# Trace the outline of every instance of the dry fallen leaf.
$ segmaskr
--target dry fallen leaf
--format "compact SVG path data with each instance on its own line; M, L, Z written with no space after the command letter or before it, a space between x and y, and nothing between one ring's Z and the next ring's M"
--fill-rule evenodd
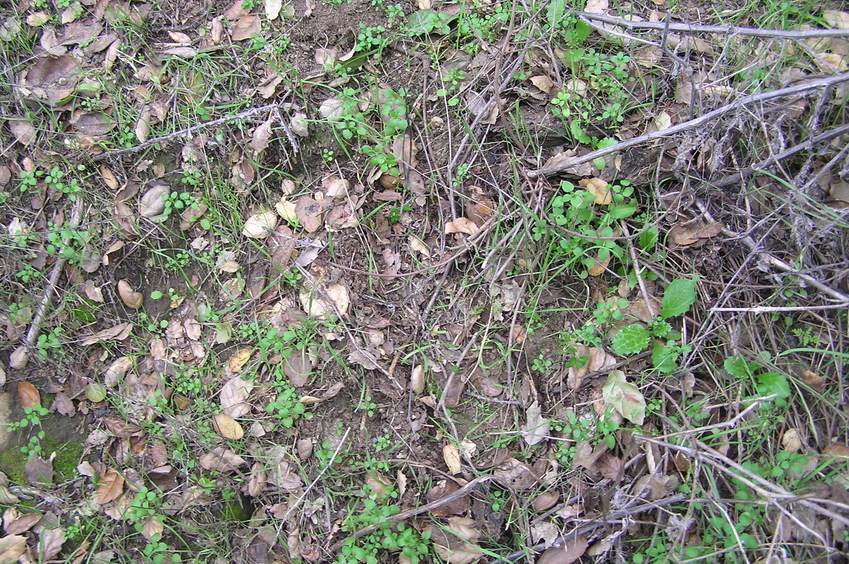
M716 236L721 232L722 227L720 223L716 222L705 224L699 221L691 221L689 222L676 224L669 231L670 238L674 244L684 246L700 246L704 244L706 240Z
M578 184L595 197L594 203L598 205L609 205L613 200L613 192L608 186L607 182L599 178L592 178L588 179L581 179Z
M793 453L797 451L803 446L798 432L795 428L791 428L784 432L782 439L783 450L790 453Z
M264 211L250 216L245 223L242 232L243 235L249 238L263 239L268 237L277 226L277 213L270 211Z
M17 388L17 392L21 407L25 409L40 406L41 402L40 394L37 388L29 382L20 382Z
M244 437L244 431L241 425L233 418L223 413L218 413L213 418L213 426L216 432L224 438L230 440L238 440Z
M845 30L849 30L849 12L833 10L823 10L823 18L828 24L830 26L837 29Z
M250 14L240 17L234 24L232 32L232 41L243 41L252 38L254 34L261 35L261 22L259 17Z
M470 235L474 235L479 231L479 227L474 222L467 218L463 217L460 217L445 224L445 234L458 233L462 233Z
M251 356L251 349L244 348L238 351L231 356L228 362L228 366L233 373L239 372L249 360Z
M102 330L90 336L81 339L79 343L83 346L89 346L103 341L114 340L124 340L129 336L133 328L133 324L130 322L124 322L113 327Z
M312 317L319 320L327 320L331 316L337 315L342 316L346 315L350 306L350 295L346 286L336 283L325 288L321 287L310 289L302 289L299 294L299 300L305 312Z
M27 537L20 535L8 535L0 539L0 562L7 563L13 563L18 562L19 557L23 555L27 547Z
M7 122L12 133L17 141L26 147L30 145L35 141L36 135L35 127L25 118L9 118Z
M152 218L161 215L165 208L165 201L164 197L169 193L170 189L168 185L157 181L142 197L139 202L139 215L148 218Z
M544 440L549 436L550 430L550 421L541 415L541 409L538 402L534 401L530 407L526 411L527 422L521 429L522 436L526 443L530 446L536 445Z
M119 296L123 303L129 308L135 310L139 309L142 307L144 299L143 295L139 292L135 291L129 283L125 280L120 280L118 283L117 288Z
M244 459L231 450L223 447L217 447L211 451L202 455L199 459L200 466L206 470L222 472L231 472L246 464Z
M100 478L97 489L94 494L94 500L96 504L103 505L115 500L123 493L124 483L124 478L115 469L111 468Z
M449 471L453 475L458 475L462 470L461 461L459 452L456 446L452 444L446 444L443 448L443 458Z
M247 400L254 386L253 381L243 379L239 376L235 376L229 380L223 385L219 395L219 402L222 408L222 413L228 415L233 418L242 417L251 412L251 406Z
M586 551L588 546L588 540L584 535L567 540L562 547L548 549L537 559L537 564L571 564L579 560Z
M322 206L314 199L308 196L303 196L297 200L295 207L295 215L299 222L308 233L312 233L316 231L321 227L322 221Z

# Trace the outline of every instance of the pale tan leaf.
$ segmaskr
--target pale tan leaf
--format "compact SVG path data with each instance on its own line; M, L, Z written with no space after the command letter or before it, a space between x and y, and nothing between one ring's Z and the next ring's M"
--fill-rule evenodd
M607 382L602 388L602 395L605 402L612 407L624 417L636 425L642 425L645 417L646 405L645 399L637 386L626 381L624 373L620 370L613 370L608 376Z
M598 205L609 205L613 200L613 192L608 186L607 182L599 178L592 178L588 179L581 179L578 184L595 197L594 203Z
M242 232L243 235L249 238L263 239L268 237L277 226L277 215L271 211L266 211L252 214L245 223Z
M790 428L783 433L782 441L783 450L790 453L796 452L803 446L798 431L794 428Z
M13 563L18 561L18 558L22 556L26 550L27 544L27 537L20 535L8 535L0 539L0 562L5 563Z
M552 94L557 88L550 78L544 75L531 76L530 80L533 85L543 92L547 94Z
M38 548L39 562L46 562L54 559L59 554L66 539L64 530L60 528L47 528L42 530L39 536Z
M162 182L156 182L151 187L140 199L139 204L139 213L142 217L151 218L161 215L165 208L165 201L164 197L169 193L170 187L166 184Z
M281 11L282 7L282 0L265 0L265 12L268 19L270 21L276 20Z
M155 516L149 517L144 520L141 532L143 537L148 540L152 540L155 535L158 539L164 531L164 526L160 519Z
M295 214L299 222L308 233L312 233L318 230L322 224L322 206L314 198L307 196L302 196L297 201L295 207Z
M36 135L35 127L25 118L9 118L7 121L11 131L17 141L26 147L30 145L35 141Z
M139 309L142 307L144 299L143 295L139 292L135 291L129 283L125 280L120 280L117 285L117 289L119 296L124 304L129 308L135 310Z
M823 10L823 19L833 28L845 30L849 30L849 12L833 10Z
M115 500L123 493L124 485L124 478L115 469L111 468L101 477L98 487L94 494L94 502L100 505L103 505Z
M168 34L172 41L181 45L190 45L192 42L190 37L186 34L182 32L176 31L168 31Z
M198 321L194 318L187 318L183 323L186 335L189 339L195 341L199 341L201 337L202 333L202 327Z
M410 389L417 395L421 394L424 390L425 384L425 374L423 365L419 364L414 367L411 373L410 385Z
M3 516L4 530L7 535L15 535L23 533L29 530L42 520L43 516L37 513L28 513L20 515L18 511L13 508L9 508Z
M272 131L273 118L270 117L260 125L255 128L253 134L250 146L253 149L255 158L267 148L269 144Z
M541 415L541 409L539 403L535 400L526 411L527 422L521 429L522 437L529 446L535 445L548 438L550 431L550 421Z
M253 34L261 34L261 22L259 17L250 14L240 17L235 23L232 32L232 41L243 41L252 38Z
M250 475L244 489L245 495L252 497L256 497L260 495L265 491L267 482L267 474L262 463L258 462L255 462L251 469Z
M239 372L249 360L251 356L251 349L244 348L239 350L230 357L228 363L230 370L234 373Z
M151 110L149 106L145 105L141 112L138 120L134 129L135 134L140 143L145 143L148 138L150 130L150 126Z
M231 472L246 464L244 459L231 450L223 447L217 447L211 451L202 455L199 459L200 466L206 470L222 472Z
M461 461L459 452L456 446L452 444L446 444L443 448L443 458L449 471L453 475L458 475L462 470Z
M216 432L225 439L232 440L238 440L244 437L244 431L241 425L233 418L223 413L218 413L213 418L213 426Z
M609 0L588 0L585 7L584 11L588 13L595 14L603 14L609 7Z
M445 234L458 233L473 235L479 231L479 227L474 222L467 218L464 217L460 217L445 224Z

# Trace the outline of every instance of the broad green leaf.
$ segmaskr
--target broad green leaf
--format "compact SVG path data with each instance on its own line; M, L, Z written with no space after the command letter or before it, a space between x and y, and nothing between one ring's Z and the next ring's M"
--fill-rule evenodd
M785 375L775 372L767 372L755 376L758 381L757 389L758 393L764 396L777 395L777 400L783 400L791 395L791 390L789 384Z
M696 287L698 280L698 276L694 276L692 279L676 279L671 282L664 293L662 303L660 317L664 319L685 314L690 308L696 300Z
M615 336L612 344L612 348L615 353L620 356L626 356L636 354L642 351L648 346L651 335L647 329L639 325L634 324L623 327Z
M660 372L664 374L670 374L676 370L678 358L680 353L676 348L666 346L658 342L653 348L651 357L653 366Z
M609 405L615 409L626 419L637 425L642 425L644 421L646 408L646 402L638 387L626 381L624 373L619 370L614 370L609 374L607 382L602 388L603 400Z
M727 358L724 363L723 368L732 376L740 379L749 377L751 373L747 362L742 357L736 356Z

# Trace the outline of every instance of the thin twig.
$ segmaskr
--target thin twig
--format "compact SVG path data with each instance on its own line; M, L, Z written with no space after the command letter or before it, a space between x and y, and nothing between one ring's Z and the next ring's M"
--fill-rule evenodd
M291 506L287 511L281 521L281 522L285 522L293 511L299 506L306 496L314 487L328 469L333 463L345 442L350 432L350 427L348 427L345 433L337 446L328 462L321 470L316 477L304 491L301 495Z
M26 350L31 350L38 338L45 314L47 306L50 304L52 295L55 291L55 287L59 277L66 262L65 258L59 255L48 278L31 324L24 343ZM82 213L82 199L78 198L73 209L72 213L68 226L71 230L80 225ZM65 238L65 245L70 242Z
M157 145L192 135L197 132L205 129L214 127L245 119L269 111L279 109L279 103L274 103L249 109L231 116L226 116L210 121L202 123L152 139L138 145L132 147L107 151L96 156L92 160L96 162L111 158L135 153Z
M730 26L712 26L677 23L654 22L625 20L617 17L580 11L576 11L575 15L587 19L595 20L632 30L644 29L649 30L663 30L668 27L668 31L699 34L718 34L787 39L801 39L825 37L849 37L849 30L841 29L791 30L777 30L753 28Z
M596 150L584 155L564 160L551 166L527 172L528 176L533 178L538 176L554 174L607 155L615 153L646 142L669 137L687 131L697 128L732 111L751 104L760 103L777 98L794 95L799 95L849 81L849 73L843 73L829 77L816 79L773 91L746 96L701 116L666 129L653 132L626 140L606 148Z
M424 505L404 511L389 517L379 523L366 527L355 532L350 536L335 543L329 549L331 553L335 553L340 550L348 538L359 539L377 530L382 527L387 523L394 524L427 512L452 502L469 494L482 484L494 478L495 477L491 475L477 477L461 488L439 499Z

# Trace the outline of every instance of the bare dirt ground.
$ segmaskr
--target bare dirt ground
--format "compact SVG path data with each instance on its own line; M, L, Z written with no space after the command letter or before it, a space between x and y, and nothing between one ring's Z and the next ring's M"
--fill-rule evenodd
M0 149L0 320L5 330L0 346L0 417L9 433L0 460L1 562L543 562L844 562L849 545L849 394L844 377L849 289L847 264L849 15L840 3L736 5L548 1L544 2L218 1L29 0L0 8Z

